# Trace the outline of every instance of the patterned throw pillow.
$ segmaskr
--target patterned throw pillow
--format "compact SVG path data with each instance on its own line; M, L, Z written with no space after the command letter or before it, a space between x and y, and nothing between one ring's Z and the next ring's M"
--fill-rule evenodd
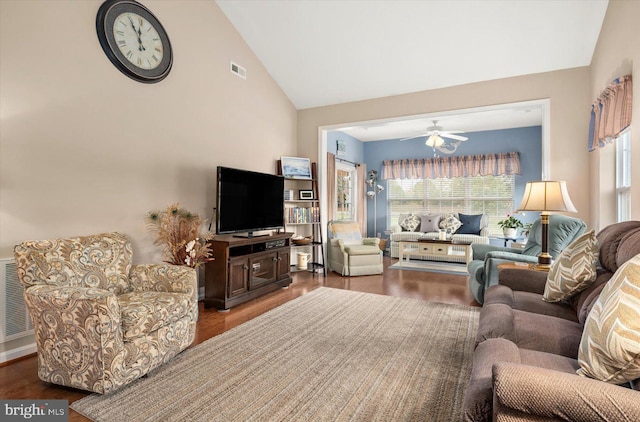
M640 305L640 253L621 266L607 283L587 318L585 325L578 352L578 361L581 368L576 371L580 375L585 376L616 384L620 384L640 378Z
M560 254L551 266L543 295L543 300L547 302L556 302L567 299L587 288L596 278L596 264L598 257L598 245L594 229L579 237L564 250Z
M455 215L450 213L445 216L440 222L439 227L442 229L447 230L451 233L455 233L462 225L462 224L455 216Z
M403 218L400 223L400 226L406 231L414 232L420 227L421 221L419 217L415 215L410 215Z

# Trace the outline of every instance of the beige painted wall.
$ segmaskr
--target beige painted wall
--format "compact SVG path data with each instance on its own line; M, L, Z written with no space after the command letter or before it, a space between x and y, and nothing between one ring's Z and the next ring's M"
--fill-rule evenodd
M496 80L409 94L298 111L298 155L318 158L318 127L320 126L469 108L540 99L550 99L550 179L566 180L571 197L578 211L574 216L590 221L589 157L587 151L589 116L589 67L582 67L567 70Z
M640 62L640 1L620 0L610 0L605 18L591 64L590 101L595 100L601 92L614 78L632 73L634 81L633 106L631 140L632 168L632 206L632 219L640 220L640 148ZM591 197L592 216L591 225L603 227L616 221L615 172L615 145L609 145L590 154L591 182L595 194Z
M99 45L95 27L96 14L102 0L80 1L21 1L1 0L0 5L0 257L11 257L13 245L23 240L86 234L117 230L129 235L134 244L135 262L159 262L161 258L145 228L145 215L149 210L180 202L183 206L208 218L215 203L216 166L221 165L273 173L278 157L296 154L296 110L214 2L197 0L143 1L157 16L169 34L174 53L174 65L167 79L157 84L142 84L129 79L112 65ZM245 67L249 76L244 80L230 73L229 64L231 60Z

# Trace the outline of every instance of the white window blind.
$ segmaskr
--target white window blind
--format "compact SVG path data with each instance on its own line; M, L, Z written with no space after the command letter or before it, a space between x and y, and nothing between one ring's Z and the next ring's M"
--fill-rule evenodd
M515 181L513 175L488 176L426 179L400 179L388 180L387 195L388 200L387 227L397 225L400 214L408 214L443 213L456 212L466 214L486 214L489 221L489 227L492 233L500 233L497 222L505 218L506 214L511 214L514 209L514 187Z
M616 138L616 184L617 208L617 222L628 221L631 219L631 158L630 131L628 130Z

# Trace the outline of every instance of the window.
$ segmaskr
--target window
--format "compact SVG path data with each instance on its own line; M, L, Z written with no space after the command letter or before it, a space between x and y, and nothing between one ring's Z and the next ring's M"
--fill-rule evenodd
M347 220L356 221L355 198L356 171L354 167L337 163L336 170L336 193L337 197L335 202L336 206L335 215L337 220Z
M616 146L616 186L617 208L617 222L626 221L631 220L631 167L630 144L630 131L628 130L619 135L615 140Z
M515 176L511 175L485 176L427 179L402 179L388 180L388 202L387 223L388 227L396 225L400 214L441 213L457 212L467 214L486 214L489 222L489 227L492 232L501 232L496 223L514 211L514 192Z

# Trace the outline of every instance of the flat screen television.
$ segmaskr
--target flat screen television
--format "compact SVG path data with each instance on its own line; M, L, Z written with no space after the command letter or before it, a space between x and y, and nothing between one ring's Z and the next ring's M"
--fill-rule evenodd
M217 218L216 233L221 234L233 233L245 237L253 237L255 232L263 230L270 230L284 227L284 178L281 176L238 169L218 166L217 171Z

